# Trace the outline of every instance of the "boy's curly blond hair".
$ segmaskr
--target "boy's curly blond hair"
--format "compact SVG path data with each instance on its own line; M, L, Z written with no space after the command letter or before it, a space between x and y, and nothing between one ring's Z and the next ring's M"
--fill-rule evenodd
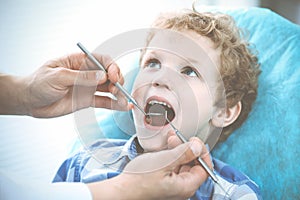
M220 13L213 13L207 12L201 13L190 10L185 10L182 12L178 12L161 14L153 23L153 28L166 29L170 29L178 31L187 30L195 31L197 33L210 39L214 44L216 49L221 49L221 65L219 69L225 89L226 105L229 108L235 105L241 100L242 105L242 109L238 118L234 123L223 129L219 141L223 141L246 120L250 112L257 95L258 77L260 71L257 57L250 50L250 46L247 41L242 39L242 32L236 25L232 17L228 15Z

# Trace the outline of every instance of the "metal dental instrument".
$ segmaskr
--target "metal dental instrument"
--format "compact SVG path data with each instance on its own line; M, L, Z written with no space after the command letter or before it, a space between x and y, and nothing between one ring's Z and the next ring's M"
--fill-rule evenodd
M201 158L202 157L198 157L198 159L197 159L201 165L209 175L212 179L223 191L226 195L230 198L229 194L226 191L222 186L219 180L215 174L207 165ZM189 142L188 141L183 135L171 122L168 118L167 115L167 111L165 111L165 117L166 121L170 124L172 128L175 132L175 133L183 143Z
M157 113L145 113L145 111L140 107L136 101L122 85L118 82L117 82L113 84L125 95L127 99L133 103L143 114L147 116L148 115L154 115ZM107 71L98 61L83 45L79 42L77 45L87 56L94 64L102 70L107 73Z

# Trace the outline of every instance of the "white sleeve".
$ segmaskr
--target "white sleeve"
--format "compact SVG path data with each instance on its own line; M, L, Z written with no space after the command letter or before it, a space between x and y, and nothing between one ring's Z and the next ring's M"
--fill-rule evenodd
M30 200L46 200L50 199L61 200L69 199L76 200L92 200L92 196L88 188L85 184L81 183L72 183L64 182L60 183L46 184L37 182L33 183L32 181L23 182L25 181L16 181L11 179L0 171L0 199L11 200L19 199Z

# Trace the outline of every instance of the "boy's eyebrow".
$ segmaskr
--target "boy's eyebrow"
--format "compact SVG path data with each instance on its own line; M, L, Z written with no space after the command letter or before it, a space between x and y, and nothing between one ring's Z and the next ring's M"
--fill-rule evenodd
M192 58L188 58L187 57L183 58L187 61L189 61L187 62L191 64L195 67L200 67L200 65L199 61L196 60Z
M151 49L147 50L146 49L145 56L147 54L148 56L148 54L152 55L157 56L157 52L156 54L155 50Z
M184 65L185 64L191 65L191 67L200 68L201 67L201 63L197 60L193 58L189 57L182 57L183 61L185 61Z
M158 60L162 59L161 58L161 56L154 50L156 49L148 49L148 51L147 49L145 53L142 57L141 62L145 61L145 60L150 58L148 57L153 57Z
M185 61L186 61L196 67L196 66L200 66L200 65L199 61L193 58L189 57L181 56L177 54L170 51L165 51L168 53L173 54L180 57ZM148 49L150 50L147 50L145 54L147 53L148 54L152 55L156 57L160 57L159 56L156 52L156 51L152 49ZM158 50L162 51L164 50L160 49Z

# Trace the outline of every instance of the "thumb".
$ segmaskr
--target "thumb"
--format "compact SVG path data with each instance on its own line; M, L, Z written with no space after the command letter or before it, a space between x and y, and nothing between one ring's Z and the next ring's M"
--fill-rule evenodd
M181 165L186 164L194 160L201 155L202 149L202 144L198 141L193 141L191 142L185 143L178 146L171 150L174 155L180 155L169 167L173 168Z
M107 77L105 72L100 70L91 70L83 71L68 69L66 69L66 72L64 78L64 83L68 85L67 86L77 85L90 87L105 83L107 81Z
M199 156L201 152L202 148L200 142L194 141L196 142L190 142L182 144L170 150L166 150L158 152L146 153L137 157L132 161L127 164L124 171L134 173L139 173L152 172L156 170L163 169L163 172L172 171L176 168L180 166L190 162Z

